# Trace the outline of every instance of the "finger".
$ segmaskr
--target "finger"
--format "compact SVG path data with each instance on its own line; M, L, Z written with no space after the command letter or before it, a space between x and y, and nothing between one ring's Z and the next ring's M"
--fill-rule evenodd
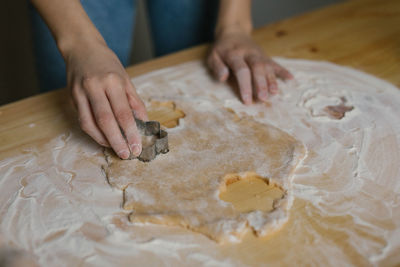
M129 158L130 152L126 142L124 139L116 121L109 103L109 101L103 91L96 92L92 91L89 91L89 98L97 124L104 134L113 149L120 158L125 159Z
M252 72L253 83L255 88L257 98L262 101L267 101L268 97L268 88L265 73L266 72L265 68L264 63L260 58L253 56L254 57L249 57L247 60Z
M266 77L268 85L268 89L271 94L277 94L278 92L278 87L275 74L273 67L268 64L267 64L265 68L266 70Z
M148 117L146 109L144 104L142 100L141 100L134 87L130 80L128 80L126 84L126 96L127 94L129 104L132 110L134 111L135 117L143 121L148 121Z
M245 105L253 103L252 102L252 95L251 78L251 74L249 69L242 56L228 56L227 59L227 63L232 70L235 76L238 83L241 96Z
M76 108L77 108L79 116L79 121L81 129L95 140L99 144L103 146L109 147L110 146L108 142L103 134L96 124L92 111L90 107L90 104L84 92L80 88L72 89L72 94Z
M128 143L130 150L135 157L139 156L141 152L141 138L136 125L133 114L129 105L125 91L122 87L112 89L109 89L105 92L109 100L115 117L119 125L122 129Z
M228 79L229 73L228 67L225 64L220 57L216 51L213 51L209 56L208 60L208 64L214 75L217 80L221 81L225 81Z
M273 62L272 65L274 69L275 74L280 78L284 80L294 79L292 78L294 78L292 74L287 70L283 67L277 63L275 62Z

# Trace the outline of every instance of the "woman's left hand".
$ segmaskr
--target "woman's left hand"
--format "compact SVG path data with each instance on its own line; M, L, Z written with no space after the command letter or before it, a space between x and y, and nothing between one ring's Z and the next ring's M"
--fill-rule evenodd
M220 34L217 38L213 46L207 60L208 65L212 71L216 79L220 81L226 81L231 74L236 78L242 99L245 105L253 103L253 94L257 100L266 101L270 95L278 93L277 77L285 80L294 78L287 70L274 61L269 57L265 55L261 48L254 42L249 34L238 32Z

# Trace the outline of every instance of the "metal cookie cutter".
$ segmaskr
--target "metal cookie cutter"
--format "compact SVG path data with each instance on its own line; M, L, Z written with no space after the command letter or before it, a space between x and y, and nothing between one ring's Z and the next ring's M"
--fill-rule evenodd
M159 121L149 121L145 122L136 118L135 117L137 127L142 137L142 152L138 157L139 161L148 162L154 159L160 153L164 154L169 152L168 141L168 133L161 129Z

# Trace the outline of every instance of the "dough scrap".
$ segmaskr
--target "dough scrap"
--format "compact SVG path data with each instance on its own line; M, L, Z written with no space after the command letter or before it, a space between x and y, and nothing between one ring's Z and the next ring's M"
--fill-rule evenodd
M192 103L182 102L178 105L184 109L186 114L184 127L169 134L170 153L160 156L150 163L145 163L138 161L121 161L111 153L106 152L107 165L103 167L110 185L123 190L123 209L132 211L129 217L132 223L149 223L183 227L202 234L221 243L227 240L240 240L244 233L251 229L256 235L266 235L270 222L275 228L287 218L287 194L274 204L274 208L270 212L257 210L242 212L236 209L233 204L224 201L219 198L219 189L227 173L236 173L241 174L252 171L263 177L270 177L286 190L291 186L290 176L297 163L304 155L304 148L301 143L288 134L272 126L259 123L248 117L238 119L230 112L223 108L217 109L212 112L194 110Z
M344 118L347 113L352 111L355 107L348 103L348 98L341 94L345 92L335 92L315 90L310 90L304 93L303 98L301 104L306 110L308 110L311 116L317 118L327 118L333 120L340 120Z
M340 120L341 119L345 116L346 112L352 111L354 108L353 106L349 106L345 105L346 101L343 102L337 105L332 105L326 106L324 110L328 113L331 118L334 119ZM343 99L345 99L344 97Z

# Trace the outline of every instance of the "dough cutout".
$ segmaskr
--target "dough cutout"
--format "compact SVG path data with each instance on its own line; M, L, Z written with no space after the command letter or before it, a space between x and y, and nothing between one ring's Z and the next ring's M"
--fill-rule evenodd
M179 124L179 120L185 117L185 112L184 114L183 110L177 108L175 103L172 101L161 102L159 101L151 101L150 105L147 110L148 114L149 120L156 120L160 122L162 126L166 127L167 128L173 128L178 126Z
M284 190L270 179L261 177L257 173L249 172L242 176L235 174L229 174L224 177L223 182L220 188L219 198L224 201L232 203L236 210L240 212L250 212L258 210L265 212L270 212L275 209L277 202L283 198L285 194Z

